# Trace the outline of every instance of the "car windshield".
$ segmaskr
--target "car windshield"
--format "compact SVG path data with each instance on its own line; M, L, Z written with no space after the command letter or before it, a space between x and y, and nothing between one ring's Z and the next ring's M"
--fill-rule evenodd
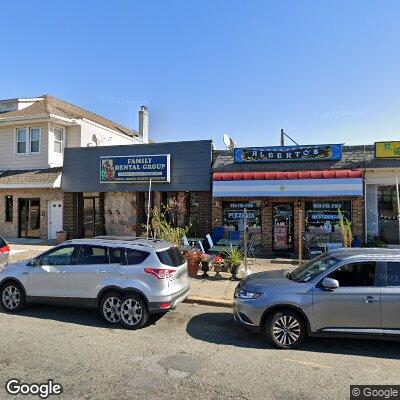
M307 282L311 280L315 277L322 273L332 266L338 262L338 259L326 254L323 254L306 262L301 266L295 269L288 274L288 278L296 282Z

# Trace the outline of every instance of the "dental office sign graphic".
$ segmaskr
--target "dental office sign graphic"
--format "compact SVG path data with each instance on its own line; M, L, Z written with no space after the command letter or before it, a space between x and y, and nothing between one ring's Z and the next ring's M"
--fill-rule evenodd
M170 182L170 154L163 154L161 155L142 155L120 156L104 156L100 157L100 183L140 183L152 181L153 182Z
M288 146L255 147L245 148L238 148L234 149L234 159L236 163L253 162L275 162L308 161L335 160L340 160L342 157L342 144L325 144L323 145Z

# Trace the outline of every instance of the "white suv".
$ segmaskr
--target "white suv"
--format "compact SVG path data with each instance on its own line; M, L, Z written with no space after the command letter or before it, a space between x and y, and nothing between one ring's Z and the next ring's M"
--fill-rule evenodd
M93 239L82 239L70 240L30 260L0 267L0 297L3 310L7 312L16 312L28 302L75 305L76 306L97 307L105 320L112 324L120 323L127 328L136 329L145 325L151 313L157 313L173 309L187 297L190 289L186 262L179 249L164 241L153 239L133 238L101 237Z

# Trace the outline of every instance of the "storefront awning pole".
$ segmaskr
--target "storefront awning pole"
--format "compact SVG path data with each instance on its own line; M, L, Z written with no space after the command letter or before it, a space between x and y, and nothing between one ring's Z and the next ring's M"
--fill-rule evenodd
M147 213L147 217L146 232L147 238L149 238L149 229L150 217L151 199L151 191L152 181L150 178L149 183L148 201Z
M400 201L399 184L399 179L400 178L396 177L396 184L397 202L398 220L399 238L399 245L400 243Z

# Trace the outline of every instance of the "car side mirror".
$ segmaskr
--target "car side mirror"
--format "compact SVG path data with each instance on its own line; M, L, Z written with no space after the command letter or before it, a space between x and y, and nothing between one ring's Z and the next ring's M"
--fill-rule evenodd
M37 258L33 259L30 263L31 266L36 267L40 267L42 265L41 258Z
M323 279L322 284L323 288L329 290L334 290L339 288L339 284L338 280L326 277L326 278Z

